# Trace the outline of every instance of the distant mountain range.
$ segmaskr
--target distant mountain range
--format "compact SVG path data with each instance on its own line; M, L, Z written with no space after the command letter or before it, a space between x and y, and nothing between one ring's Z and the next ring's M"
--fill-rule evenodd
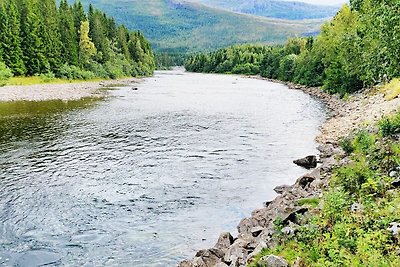
M147 1L141 0L82 0L83 4L87 7L90 3L115 18L117 22L125 24L128 28L140 30L150 41L156 52L192 52L210 50L235 44L250 42L251 43L283 43L289 36L315 34L326 19L321 18L334 15L329 6L326 13L319 15L320 19L314 20L287 20L257 16L239 13L235 10L241 9L245 13L245 8L250 7L249 3L268 2L271 1L222 0L151 0ZM294 13L298 13L298 17L304 16L305 11L296 11L292 9L286 19L295 17ZM309 6L311 11L315 6L303 4L303 6ZM294 2L274 1L283 3L281 5ZM283 17L279 14L274 17ZM281 12L285 13L283 6Z
M191 0L191 1L214 7L216 7L232 11L266 17L292 20L315 19L333 17L340 7L334 6L314 5L300 2L290 1L268 0Z

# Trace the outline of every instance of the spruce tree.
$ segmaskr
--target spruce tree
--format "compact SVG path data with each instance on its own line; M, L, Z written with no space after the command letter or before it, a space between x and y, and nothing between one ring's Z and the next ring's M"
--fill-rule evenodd
M78 44L76 40L76 36L78 31L74 25L74 19L70 8L66 0L61 0L59 10L59 27L61 43L62 43L61 50L62 62L72 65L78 65Z
M60 57L61 55L61 36L59 30L59 26L57 9L55 0L41 0L38 2L39 6L39 10L41 18L41 27L40 36L43 42L44 46L44 53L49 63L50 71L57 71L61 63Z
M0 3L0 59L10 68L11 68L14 74L19 75L24 74L25 70L23 62L21 46L20 33L20 28L19 13L15 4L14 0L9 0L6 2Z
M80 29L81 25L81 23L87 21L87 17L86 15L82 4L81 1L75 1L75 2L72 8L72 11L74 19L74 25L76 29ZM77 42L81 41L80 40L80 35L79 31L77 31L76 38Z
M27 74L32 75L40 73L48 68L48 63L44 54L44 50L43 43L40 37L40 17L39 19L36 3L29 0L21 0L21 40L22 38L21 46Z

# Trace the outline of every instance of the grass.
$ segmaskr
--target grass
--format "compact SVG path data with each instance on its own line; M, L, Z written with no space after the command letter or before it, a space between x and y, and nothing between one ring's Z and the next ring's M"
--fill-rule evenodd
M318 198L304 198L306 199L302 199L298 200L297 204L301 206L309 206L313 208L315 208L319 205L320 201Z
M39 76L24 77L20 76L22 77L13 77L8 80L6 85L19 86L24 86L40 84L61 84L70 83L91 82L95 82L104 80L104 78L96 78L88 80L72 80L56 78L50 80L44 79L43 78Z
M397 79L394 79L390 82L382 87L381 90L385 95L385 99L388 101L392 100L396 98L400 95L400 78L395 78Z

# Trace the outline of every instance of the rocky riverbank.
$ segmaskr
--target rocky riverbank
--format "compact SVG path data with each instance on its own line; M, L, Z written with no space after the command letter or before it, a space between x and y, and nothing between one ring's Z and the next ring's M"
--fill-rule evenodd
M35 101L58 100L68 101L71 100L77 100L89 97L97 98L104 97L107 91L99 89L110 87L114 85L128 85L140 82L140 79L134 78L125 78L127 79L111 80L107 80L99 82L86 82L58 84L40 84L24 86L8 86L0 87L0 102L19 101Z
M322 126L320 135L316 138L319 143L319 165L310 172L297 179L295 185L284 185L276 187L275 191L279 194L274 200L265 202L263 207L252 212L251 217L243 219L238 226L238 235L234 238L231 233L222 233L214 247L198 251L193 259L181 262L179 267L210 267L245 266L253 261L254 257L261 252L263 248L275 247L280 242L274 237L276 220L279 219L283 227L282 232L288 235L292 234L298 225L302 224L299 218L306 218L312 215L313 210L306 204L308 200L320 197L327 187L334 167L342 165L348 161L346 154L338 145L339 139L360 127L376 122L384 116L397 111L400 106L400 98L396 98L390 101L386 101L383 93L376 90L371 90L361 93L352 95L348 101L344 101L335 96L324 93L320 88L309 88L291 84L287 84L290 88L303 91L320 99L331 109L331 116ZM262 266L289 266L279 257L271 256L262 259ZM293 266L302 266L300 261Z

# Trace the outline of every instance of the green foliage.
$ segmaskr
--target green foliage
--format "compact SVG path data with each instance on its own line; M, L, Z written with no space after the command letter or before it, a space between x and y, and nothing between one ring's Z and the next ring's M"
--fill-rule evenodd
M108 17L102 12L92 7L89 16L86 15L81 2L77 1L71 7L66 0L61 0L58 9L55 0L0 0L0 59L15 75L26 75L30 76L43 74L44 79L48 78L48 73L53 73L57 76L70 78L89 79L94 75L105 78L114 78L133 75L152 75L155 68L154 57L148 42L140 32L129 32L125 26L117 26L113 18ZM134 42L135 46L128 49L128 42ZM92 71L93 65L97 66L96 70ZM135 59L131 58L132 54L137 55ZM89 36L94 37L93 43ZM100 63L95 65L93 61Z
M47 72L49 73L44 73L40 74L40 77L43 82L48 83L56 79L56 77L54 73L52 72Z
M314 208L318 206L320 202L320 199L316 198L303 198L305 199L300 199L297 203L298 205L303 206L309 206Z
M60 77L64 79L77 80L87 80L95 78L96 76L93 72L85 70L83 70L76 66L64 64L64 65L61 66L59 72Z
M0 62L0 86L2 86L6 85L7 82L13 75L12 71L2 62Z
M386 118L382 119L379 123L379 127L380 131L383 136L389 136L393 135L398 134L400 133L400 113L397 113L397 114L391 117Z
M340 139L339 142L340 147L348 154L351 154L354 150L353 144L352 143L352 139L349 137L344 137Z
M261 252L249 266L256 266L257 260L264 255L272 254L282 256L291 264L300 256L305 266L315 267L326 266L380 266L395 267L400 266L400 257L398 253L400 246L398 239L388 230L389 224L400 220L400 195L399 190L390 186L393 179L386 175L400 164L400 144L398 139L375 135L363 130L355 134L353 138L350 138L345 142L353 148L349 163L336 169L330 183L330 187L324 194L323 201L312 214L315 214L299 227L294 236L286 237L279 236L279 246L266 249ZM304 204L309 200L300 200L298 204ZM387 120L394 120L393 116ZM399 112L396 116L400 116Z
M254 65L253 75L258 68L260 75L267 78L293 82L309 86L322 86L328 92L333 94L337 93L342 97L354 92L400 76L400 33L399 29L400 21L398 1L371 1L351 1L352 9L345 4L332 21L323 25L321 32L316 38L290 38L284 46L267 46L262 49L262 59L255 62L250 58L243 56L244 60L240 62L241 67L236 67L237 63L222 60L230 56L229 51L235 48L223 49L211 54L196 55L191 57L186 65L190 71L209 72L230 72L248 74L250 64ZM393 95L398 96L398 90L394 90ZM218 57L209 56L214 54L219 55Z

